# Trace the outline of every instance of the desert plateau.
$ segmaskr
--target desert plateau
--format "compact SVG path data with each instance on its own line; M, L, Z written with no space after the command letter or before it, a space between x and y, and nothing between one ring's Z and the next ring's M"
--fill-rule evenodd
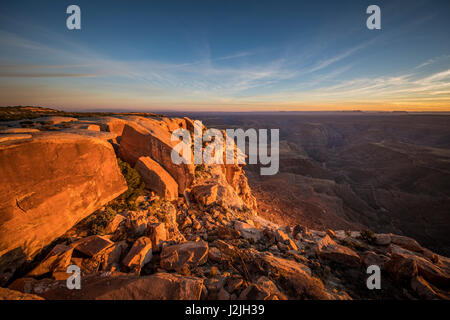
M194 131L194 119L145 113L112 113L107 115L71 113L36 107L3 108L0 136L1 191L0 226L0 263L1 296L5 299L201 299L205 300L366 299L449 299L450 260L447 256L448 206L447 172L449 127L445 125L448 116L406 115L309 115L283 116L252 115L252 119L238 118L253 126L268 125L264 121L290 129L290 139L281 138L280 156L282 167L279 175L261 177L239 165L175 165L170 161L171 132L179 128ZM374 264L381 266L384 281L382 290L367 290L365 268ZM199 115L207 126L242 125L234 116ZM79 266L82 273L83 290L70 290L66 285L69 265ZM423 132L413 127L415 119L405 122L402 117L433 121L436 132L425 125ZM402 172L415 172L414 177L428 183L429 188L412 184ZM362 171L370 183L371 188L364 187L361 181ZM383 135L377 128L382 118Z

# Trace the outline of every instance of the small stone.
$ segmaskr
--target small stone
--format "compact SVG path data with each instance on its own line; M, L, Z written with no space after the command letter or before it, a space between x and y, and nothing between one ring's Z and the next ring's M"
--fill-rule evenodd
M166 228L164 223L154 223L149 226L149 236L152 242L152 248L153 252L159 252L161 249L161 244L165 241L167 240L167 233Z
M388 234L375 234L375 243L378 245L385 246L390 244L391 242L391 236Z
M284 243L290 239L288 235L280 229L276 229L275 232L275 237L278 242L280 242Z
M294 241L290 239L288 239L287 242L287 246L289 250L292 250L297 251L298 249L298 248Z
M218 248L214 247L211 247L209 250L208 255L209 261L210 259L213 263L214 262L220 263L222 260L222 256L221 252Z
M160 263L161 267L167 270L178 270L187 266L196 266L201 265L207 262L208 255L208 251L209 247L207 242L203 241L191 241L183 243L169 246L163 248L160 256L161 258Z
M194 220L192 224L192 226L194 230L198 230L202 228L202 226L198 220Z
M317 254L321 259L325 259L336 262L348 265L349 266L356 266L360 265L361 260L359 256L354 251L347 247L338 244L327 235L326 235L317 243Z
M116 214L112 220L108 223L105 229L105 233L107 234L111 234L115 232L119 227L120 225L125 219L126 218L119 214Z
M244 222L238 221L234 221L234 226L235 230L239 232L240 236L241 236L246 239L251 239L256 242L262 239L263 235L262 231Z
M326 229L326 234L330 236L331 238L335 239L336 237L336 235L334 231L330 229L328 229L327 231Z
M136 240L132 247L125 258L123 259L122 263L127 267L134 270L139 272L142 267L151 260L152 256L152 244L151 240L147 237L143 236Z

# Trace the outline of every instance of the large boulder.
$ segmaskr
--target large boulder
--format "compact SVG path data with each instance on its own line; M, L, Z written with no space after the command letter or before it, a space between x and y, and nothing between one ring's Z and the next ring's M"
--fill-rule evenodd
M239 232L239 235L246 239L253 239L253 241L258 241L262 239L263 237L263 232L259 229L247 223L240 221L235 221L234 223L234 227L237 232Z
M24 140L8 141L0 144L0 274L3 267L19 264L32 257L42 248L63 234L81 220L121 194L127 189L126 183L120 171L112 146L103 139L92 136L63 133L43 132L41 133L32 133L33 138Z
M89 257L93 257L102 252L113 245L114 243L105 237L97 235L92 235L81 239L73 243L72 247L83 254Z
M71 261L73 249L73 247L68 246L61 244L57 244L51 251L41 263L28 273L28 276L34 277L41 276L47 273L54 271L59 271L66 272L67 268Z
M361 261L360 257L354 251L347 247L338 244L327 235L326 235L317 243L317 254L320 259L324 259L344 264L350 266L356 266L360 265Z
M391 242L403 248L413 251L417 252L421 252L424 250L423 249L419 243L415 240L411 238L404 236L397 235L393 234L390 234Z
M418 274L418 269L417 264L415 260L409 257L400 255L393 255L390 260L389 260L384 264L384 268L391 277L393 279L398 283L407 283Z
M115 117L102 117L100 118L94 118L93 121L100 126L101 131L104 131L113 133L119 137L122 135L124 127L127 122L126 120Z
M40 280L30 279L19 279L9 287L12 289L18 290L33 294L37 294L48 300L196 300L200 299L203 284L203 280L195 277L190 277L166 273L158 273L147 276L139 276L116 273L104 274L95 274L82 277L82 290L69 290L66 285L66 281L58 281L47 279Z
M292 292L296 294L295 298L306 299L315 299L328 300L334 298L326 291L324 286L320 279L312 277L310 269L306 266L297 262L277 257L267 252L259 254L255 257L263 268L268 271L275 274L279 274L281 278L283 278L287 286L289 286Z
M148 157L140 157L136 163L135 168L141 176L145 183L146 187L156 192L159 196L168 200L174 200L178 198L178 185L171 175L162 167L154 160L147 156Z
M120 143L119 153L122 159L134 167L141 156L149 156L156 161L174 178L178 185L178 190L181 195L192 182L194 177L194 167L192 163L187 164L183 163L179 164L175 164L171 157L172 149L180 142L171 140L171 134L167 126L164 122L146 118L133 116L125 118L128 122L124 127Z
M415 265L415 272L407 274L404 278L409 279L413 277L417 274L421 276L427 281L438 287L446 288L450 287L450 262L447 258L439 259L438 263L434 263L427 258L418 253L400 247L392 243L389 248L391 255L391 259L384 265L389 267L388 270L394 278L405 268L399 268L396 264L407 265Z
M180 244L164 247L162 250L160 263L161 267L167 270L181 270L186 267L192 266L196 266L201 265L207 262L208 255L208 251L209 247L207 242L203 241L195 242L191 241Z
M214 204L225 207L237 209L242 209L244 205L243 201L238 195L234 189L228 184L224 182L218 181L220 182L211 182L201 185L197 185L192 188L191 193L196 201L204 206L208 206Z
M42 297L32 294L23 293L19 291L9 289L0 287L0 300L45 300Z

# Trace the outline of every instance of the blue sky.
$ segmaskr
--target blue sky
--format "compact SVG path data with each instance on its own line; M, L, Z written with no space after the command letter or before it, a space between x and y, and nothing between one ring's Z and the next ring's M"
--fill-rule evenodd
M211 1L16 1L1 1L0 8L0 105L39 105L70 110L79 109L182 110L190 111L313 110L359 109L368 110L450 110L450 1L378 1ZM82 30L69 31L66 27L66 7L72 4L80 5ZM367 30L365 9L373 3L381 7L381 30Z

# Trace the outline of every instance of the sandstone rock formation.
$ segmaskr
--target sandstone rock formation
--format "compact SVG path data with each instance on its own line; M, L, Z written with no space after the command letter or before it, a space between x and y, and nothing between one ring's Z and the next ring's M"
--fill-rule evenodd
M114 152L110 144L100 139L72 134L54 133L33 133L32 139L12 141L0 144L0 211L0 266L13 265L15 261L21 261L32 258L39 250L64 233L79 221L124 192L127 188L125 181L119 170Z
M194 168L192 164L176 164L172 161L171 156L172 148L179 142L171 141L171 135L166 125L157 120L140 117L128 117L128 122L125 126L121 137L119 153L122 159L134 166L141 156L149 156L160 164L175 180L178 184L178 190L181 195L187 187L189 187L193 180Z
M37 295L24 293L19 291L9 289L0 287L0 300L45 300L45 299Z
M192 189L192 194L195 200L200 203L204 206L215 204L232 208L242 208L244 202L230 186L224 183L211 183L207 184L196 185Z
M140 157L136 163L135 168L139 173L143 179L147 187L151 189L156 192L159 196L168 200L174 200L178 198L178 184L167 171L156 162L147 156L148 157Z
M151 240L147 237L143 236L136 240L131 249L123 260L123 264L127 267L133 270L140 272L141 268L152 259L152 244Z
M109 276L93 275L83 279L83 290L71 290L67 289L65 281L29 281L27 287L31 294L22 294L22 296L29 297L34 297L34 293L39 294L40 297L51 300L55 299L62 300L196 300L200 299L203 280L193 277L186 277L178 275L165 273L158 273L147 276L139 276L120 274Z

